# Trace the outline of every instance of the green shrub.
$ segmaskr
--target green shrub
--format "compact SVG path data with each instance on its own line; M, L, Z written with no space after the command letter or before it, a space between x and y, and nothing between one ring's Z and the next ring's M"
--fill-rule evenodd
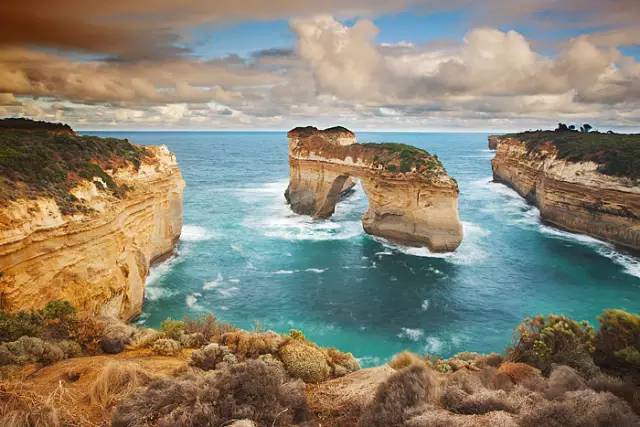
M0 312L0 342L14 341L23 336L41 336L43 325L43 318L41 314L37 312L20 311L14 314L11 314Z
M599 316L600 328L596 336L595 345L595 353L594 358L599 365L615 368L640 368L640 316L622 310L614 309L610 309L605 311Z
M174 356L178 354L181 350L181 345L178 341L171 339L166 338L162 338L157 340L153 343L152 349L156 354L164 356Z
M594 348L595 333L587 321L577 322L567 317L558 315L550 315L546 317L540 316L526 319L517 327L517 337L514 346L508 350L507 359L514 362L523 362L536 367L546 373L550 372L552 363L565 364L582 371L587 370Z
M290 329L289 334L289 336L293 339L301 340L305 340L305 337L303 332L299 330L295 329Z
M165 336L167 338L179 341L181 336L185 329L185 321L174 320L169 318L163 321L160 326L160 330Z

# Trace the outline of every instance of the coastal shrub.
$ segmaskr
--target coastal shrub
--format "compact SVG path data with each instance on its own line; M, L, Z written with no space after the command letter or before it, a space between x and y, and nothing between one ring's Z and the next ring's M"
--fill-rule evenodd
M325 380L329 377L331 370L323 352L316 347L304 341L292 339L281 347L278 354L286 370L292 377L299 378L308 383L317 383Z
M185 327L185 322L178 320L174 320L169 318L161 322L160 328L160 332L163 333L166 338L178 341L180 340L180 337L184 331Z
M588 386L595 391L600 392L608 392L613 394L620 398L625 400L636 414L640 415L640 387L636 386L631 378L628 377L624 379L601 373L588 380Z
M433 393L433 381L427 367L415 364L398 371L393 374L385 381L379 385L371 403L364 408L358 423L358 427L382 427L402 425L407 417L407 411L416 406L426 403Z
M611 368L623 368L640 369L640 316L622 310L612 309L604 311L599 317L600 327L596 335L595 344L595 351L594 358L597 364Z
M547 389L545 392L547 399L551 400L560 397L566 392L586 389L587 387L586 383L583 377L578 374L575 370L567 366L561 365L559 366L555 366L552 371L547 382Z
M200 333L205 337L206 341L211 341L218 342L223 334L238 330L233 326L226 323L219 322L213 314L209 313L197 318L185 317L183 321L184 323L184 333L189 334Z
M104 321L99 320L92 316L84 316L78 320L70 334L70 338L78 343L84 351L90 354L95 354L100 350L101 344L101 340L104 334L106 325Z
M360 369L360 365L352 353L342 352L334 348L328 348L323 350L327 361L331 368L331 372L332 376L337 377L342 376Z
M34 198L40 196L53 197L64 215L83 210L83 206L80 201L70 194L70 190L76 186L82 178L90 180L97 176L108 184L108 191L119 198L126 190L126 186L118 186L105 171L119 166L132 165L137 169L147 154L146 148L136 146L124 140L91 136L79 136L69 132L53 134L44 130L29 130L3 129L0 132L2 139L0 150L0 174L6 183L0 192L0 200L13 200L23 197Z
M162 426L217 426L229 424L233 421L243 419L250 420L261 426L289 426L304 421L308 414L304 392L304 384L300 382L286 383L280 372L258 360L250 360L236 365L228 366L214 374L199 376L189 375L177 378L161 378L153 381L146 387L138 390L117 406L112 419L113 427Z
M544 400L537 404L532 406L523 412L519 422L522 427L594 427L605 426L628 427L640 425L640 418L635 415L627 403L610 393L598 393L592 390L579 390L565 393L563 400Z
M64 355L64 358L71 358L79 356L82 354L82 347L77 342L70 340L62 340L55 343L62 351Z
M502 390L493 390L485 389L474 393L463 396L461 400L448 409L460 414L475 415L480 415L494 411L503 411L513 413L517 411L506 392Z
M43 325L43 319L40 313L33 311L20 311L14 314L7 313L0 311L0 342L14 341L23 336L41 336Z
M388 362L389 366L396 370L399 370L405 368L414 364L425 364L425 361L416 354L408 351L404 351L395 355L389 363Z
M138 364L133 362L117 361L111 361L106 364L95 379L89 390L89 397L92 404L105 408L110 407L117 403L130 394L139 387L147 384L151 381L152 376Z
M500 365L498 369L498 374L504 374L510 378L514 384L521 384L527 381L531 380L536 377L540 377L541 373L539 369L525 363L511 362L505 362Z
M208 341L202 333L197 332L193 333L185 334L181 335L179 340L181 344L184 348L197 348L201 347L207 343Z
M275 332L251 332L239 330L223 334L220 340L221 344L225 345L237 356L239 360L244 360L250 358L256 358L261 355L266 354L277 354L279 348L284 341L284 338Z
M178 354L181 350L181 346L179 342L175 340L166 338L162 338L157 340L153 343L152 349L156 354L164 356L174 356Z
M523 362L536 367L546 374L550 372L552 364L565 364L581 370L589 370L593 351L595 334L592 328L587 321L577 322L564 316L556 315L540 316L526 319L517 327L516 341L513 347L508 350L507 359L514 362Z
M215 343L211 343L203 348L195 351L191 354L189 364L204 370L212 370L216 369L217 365L222 362L225 362L229 364L233 364L237 362L235 355L229 351L228 347Z
M0 344L0 362L3 364L10 364L41 363L47 365L65 358L65 353L58 345L35 337L22 336L18 340Z
M305 337L303 332L299 330L295 329L290 329L289 334L289 336L293 339L301 340L305 340Z

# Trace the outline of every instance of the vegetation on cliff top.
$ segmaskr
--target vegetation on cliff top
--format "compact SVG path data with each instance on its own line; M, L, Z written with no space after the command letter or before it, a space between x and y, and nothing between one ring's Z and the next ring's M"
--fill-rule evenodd
M82 205L69 191L83 179L92 180L99 178L107 187L103 189L120 198L127 190L126 186L118 185L106 171L131 165L137 169L146 153L144 148L133 145L126 140L88 136L78 136L70 132L52 132L46 129L44 122L35 122L35 128L9 128L6 120L0 120L0 203L24 197L33 198L44 196L53 197L64 214L72 213L83 209ZM57 125L52 125L57 130Z
M591 132L564 129L553 131L531 131L505 135L525 142L529 151L538 150L544 143L552 143L557 149L559 158L574 162L591 161L599 164L599 172L608 175L636 179L640 179L640 134L626 134Z
M383 143L367 143L359 144L368 149L375 149L376 153L373 160L375 166L379 165L389 172L397 172L406 173L414 171L422 175L427 176L439 175L444 172L444 168L436 155L432 155L425 150L406 144L385 142Z

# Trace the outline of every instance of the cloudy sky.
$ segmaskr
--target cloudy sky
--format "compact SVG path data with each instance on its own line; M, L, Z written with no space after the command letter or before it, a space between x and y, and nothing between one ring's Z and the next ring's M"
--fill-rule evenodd
M108 0L3 0L0 4L0 116L26 116L38 119L64 121L79 129L287 129L297 125L331 126L338 123L358 130L512 130L553 126L556 122L590 123L601 129L640 131L640 0L373 0L275 1L253 0Z

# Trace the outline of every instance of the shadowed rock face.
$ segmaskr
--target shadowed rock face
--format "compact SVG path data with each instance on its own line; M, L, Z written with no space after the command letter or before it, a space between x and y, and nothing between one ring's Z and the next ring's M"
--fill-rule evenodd
M437 158L422 150L402 144L358 144L353 132L341 127L319 130L313 127L292 129L288 134L289 144L290 182L285 196L294 212L319 218L327 218L332 215L341 196L353 186L353 179L360 179L368 198L369 206L363 218L363 227L367 233L385 238L398 243L414 246L425 246L433 252L454 251L462 241L462 229L458 214L458 187L456 181L449 177Z

